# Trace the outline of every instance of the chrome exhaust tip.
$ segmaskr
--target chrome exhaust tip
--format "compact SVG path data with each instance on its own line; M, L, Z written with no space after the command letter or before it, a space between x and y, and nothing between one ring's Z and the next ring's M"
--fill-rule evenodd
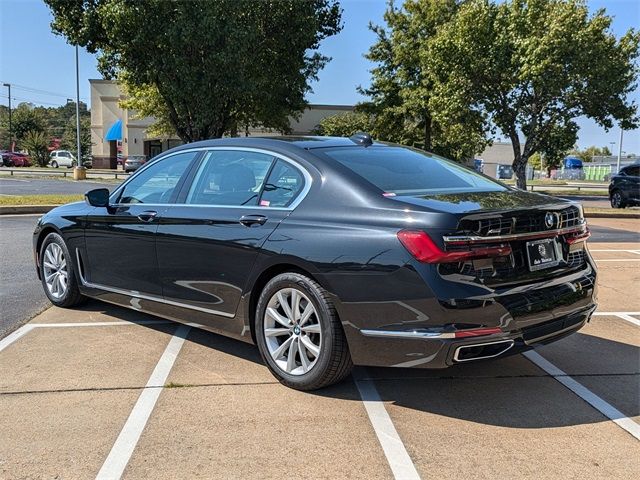
M510 339L508 340L504 340L460 346L455 351L453 359L457 363L493 358L496 357L504 353L514 346L515 341Z

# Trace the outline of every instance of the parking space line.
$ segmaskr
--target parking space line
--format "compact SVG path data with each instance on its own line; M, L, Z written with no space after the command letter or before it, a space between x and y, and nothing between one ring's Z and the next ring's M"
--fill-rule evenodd
M121 477L129 461L150 416L161 393L167 378L191 328L185 325L180 325L175 332L158 362L145 387L139 397L110 452L96 477L97 480L117 480Z
M634 253L638 253L640 252L636 249L595 249L589 248L589 252L625 252Z
M176 323L169 320L134 320L130 321L122 321L100 322L80 322L40 324L33 324L33 328L67 328L80 327L119 326L142 325L150 325Z
M595 259L596 262L627 262L631 261L632 262L636 262L640 261L640 258L622 258L620 259Z
M637 326L640 326L640 320L639 320L635 318L630 315L626 314L618 314L617 316L622 319L627 321Z
M373 382L362 377L357 370L354 370L353 377L368 416L391 469L396 480L403 479L411 480L416 479L421 479L387 411Z
M617 409L597 395L569 376L563 371L534 351L529 351L522 354L528 359L537 366L550 375L556 380L608 418L640 441L640 425L630 419Z
M6 348L14 342L35 328L32 324L28 324L21 327L16 330L1 340L0 341L0 352Z
M640 315L640 312L602 312L598 311L594 313L593 312L593 316L611 316L630 315Z

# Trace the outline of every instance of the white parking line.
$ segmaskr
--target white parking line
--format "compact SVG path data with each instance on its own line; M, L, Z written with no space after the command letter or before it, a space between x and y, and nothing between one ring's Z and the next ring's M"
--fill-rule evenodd
M150 325L176 323L169 320L134 320L130 321L122 321L100 322L78 322L42 324L31 324L35 328L61 328L84 327L118 326L145 325Z
M589 248L589 252L622 252L635 253L639 253L639 251L635 249L597 249Z
M593 312L593 316L612 316L631 315L640 315L640 312L604 312L598 311L594 313Z
M563 371L534 351L529 351L522 354L529 360L551 376L589 404L605 416L614 422L637 439L640 440L640 426L607 402L569 376Z
M405 479L410 480L421 479L415 467L386 410L373 381L362 378L356 369L353 374L355 382L371 423L377 436L393 474L396 480Z
M640 315L640 312L597 312L592 315L597 316L615 316L621 319L629 322L637 326L640 326L640 320L636 319L631 315Z
M6 348L14 342L35 328L32 324L28 324L21 327L4 338L0 342L0 352Z
M640 326L640 320L637 319L627 314L619 314L618 317L631 323L637 326Z
M132 321L93 322L62 323L42 324L35 323L24 325L4 338L0 340L0 352L29 332L37 328L61 328L84 327L117 326L146 325L176 323L169 320L136 320Z
M101 468L96 478L100 480L116 480L121 478L149 418L162 391L167 378L186 338L191 327L184 325L180 325L174 334L161 357L121 431L107 458Z
M624 258L620 259L595 259L596 262L636 262L640 261L640 258Z

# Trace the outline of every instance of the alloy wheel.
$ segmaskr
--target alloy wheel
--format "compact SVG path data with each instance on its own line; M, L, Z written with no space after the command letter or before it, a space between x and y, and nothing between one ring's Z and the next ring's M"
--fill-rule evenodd
M50 243L45 249L42 260L43 264L43 273L46 286L50 295L56 299L59 299L65 295L68 287L68 272L66 260L63 250L57 243Z
M620 193L618 192L614 192L611 199L611 203L613 208L620 208L622 202L622 198Z
M265 340L269 353L276 364L281 370L291 375L303 375L312 369L318 360L322 346L322 331L318 314L312 303L304 293L294 288L283 288L276 292L269 301L265 311L263 324Z

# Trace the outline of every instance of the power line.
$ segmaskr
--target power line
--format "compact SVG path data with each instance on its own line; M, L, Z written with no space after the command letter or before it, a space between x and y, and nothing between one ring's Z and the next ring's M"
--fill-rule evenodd
M61 106L68 102L65 102L55 103L38 100L30 99L31 98L17 97L12 95L11 98L13 100L18 100L31 103L36 103L44 105L55 106ZM9 98L8 95L4 94L0 94L0 97L5 98ZM73 99L68 99L72 100L73 103Z
M44 94L44 95L55 96L65 98L71 98L75 95L68 94L64 94L59 92L54 92L50 91L26 86L9 82L7 83L11 83L12 87L13 88L26 91L33 93Z

